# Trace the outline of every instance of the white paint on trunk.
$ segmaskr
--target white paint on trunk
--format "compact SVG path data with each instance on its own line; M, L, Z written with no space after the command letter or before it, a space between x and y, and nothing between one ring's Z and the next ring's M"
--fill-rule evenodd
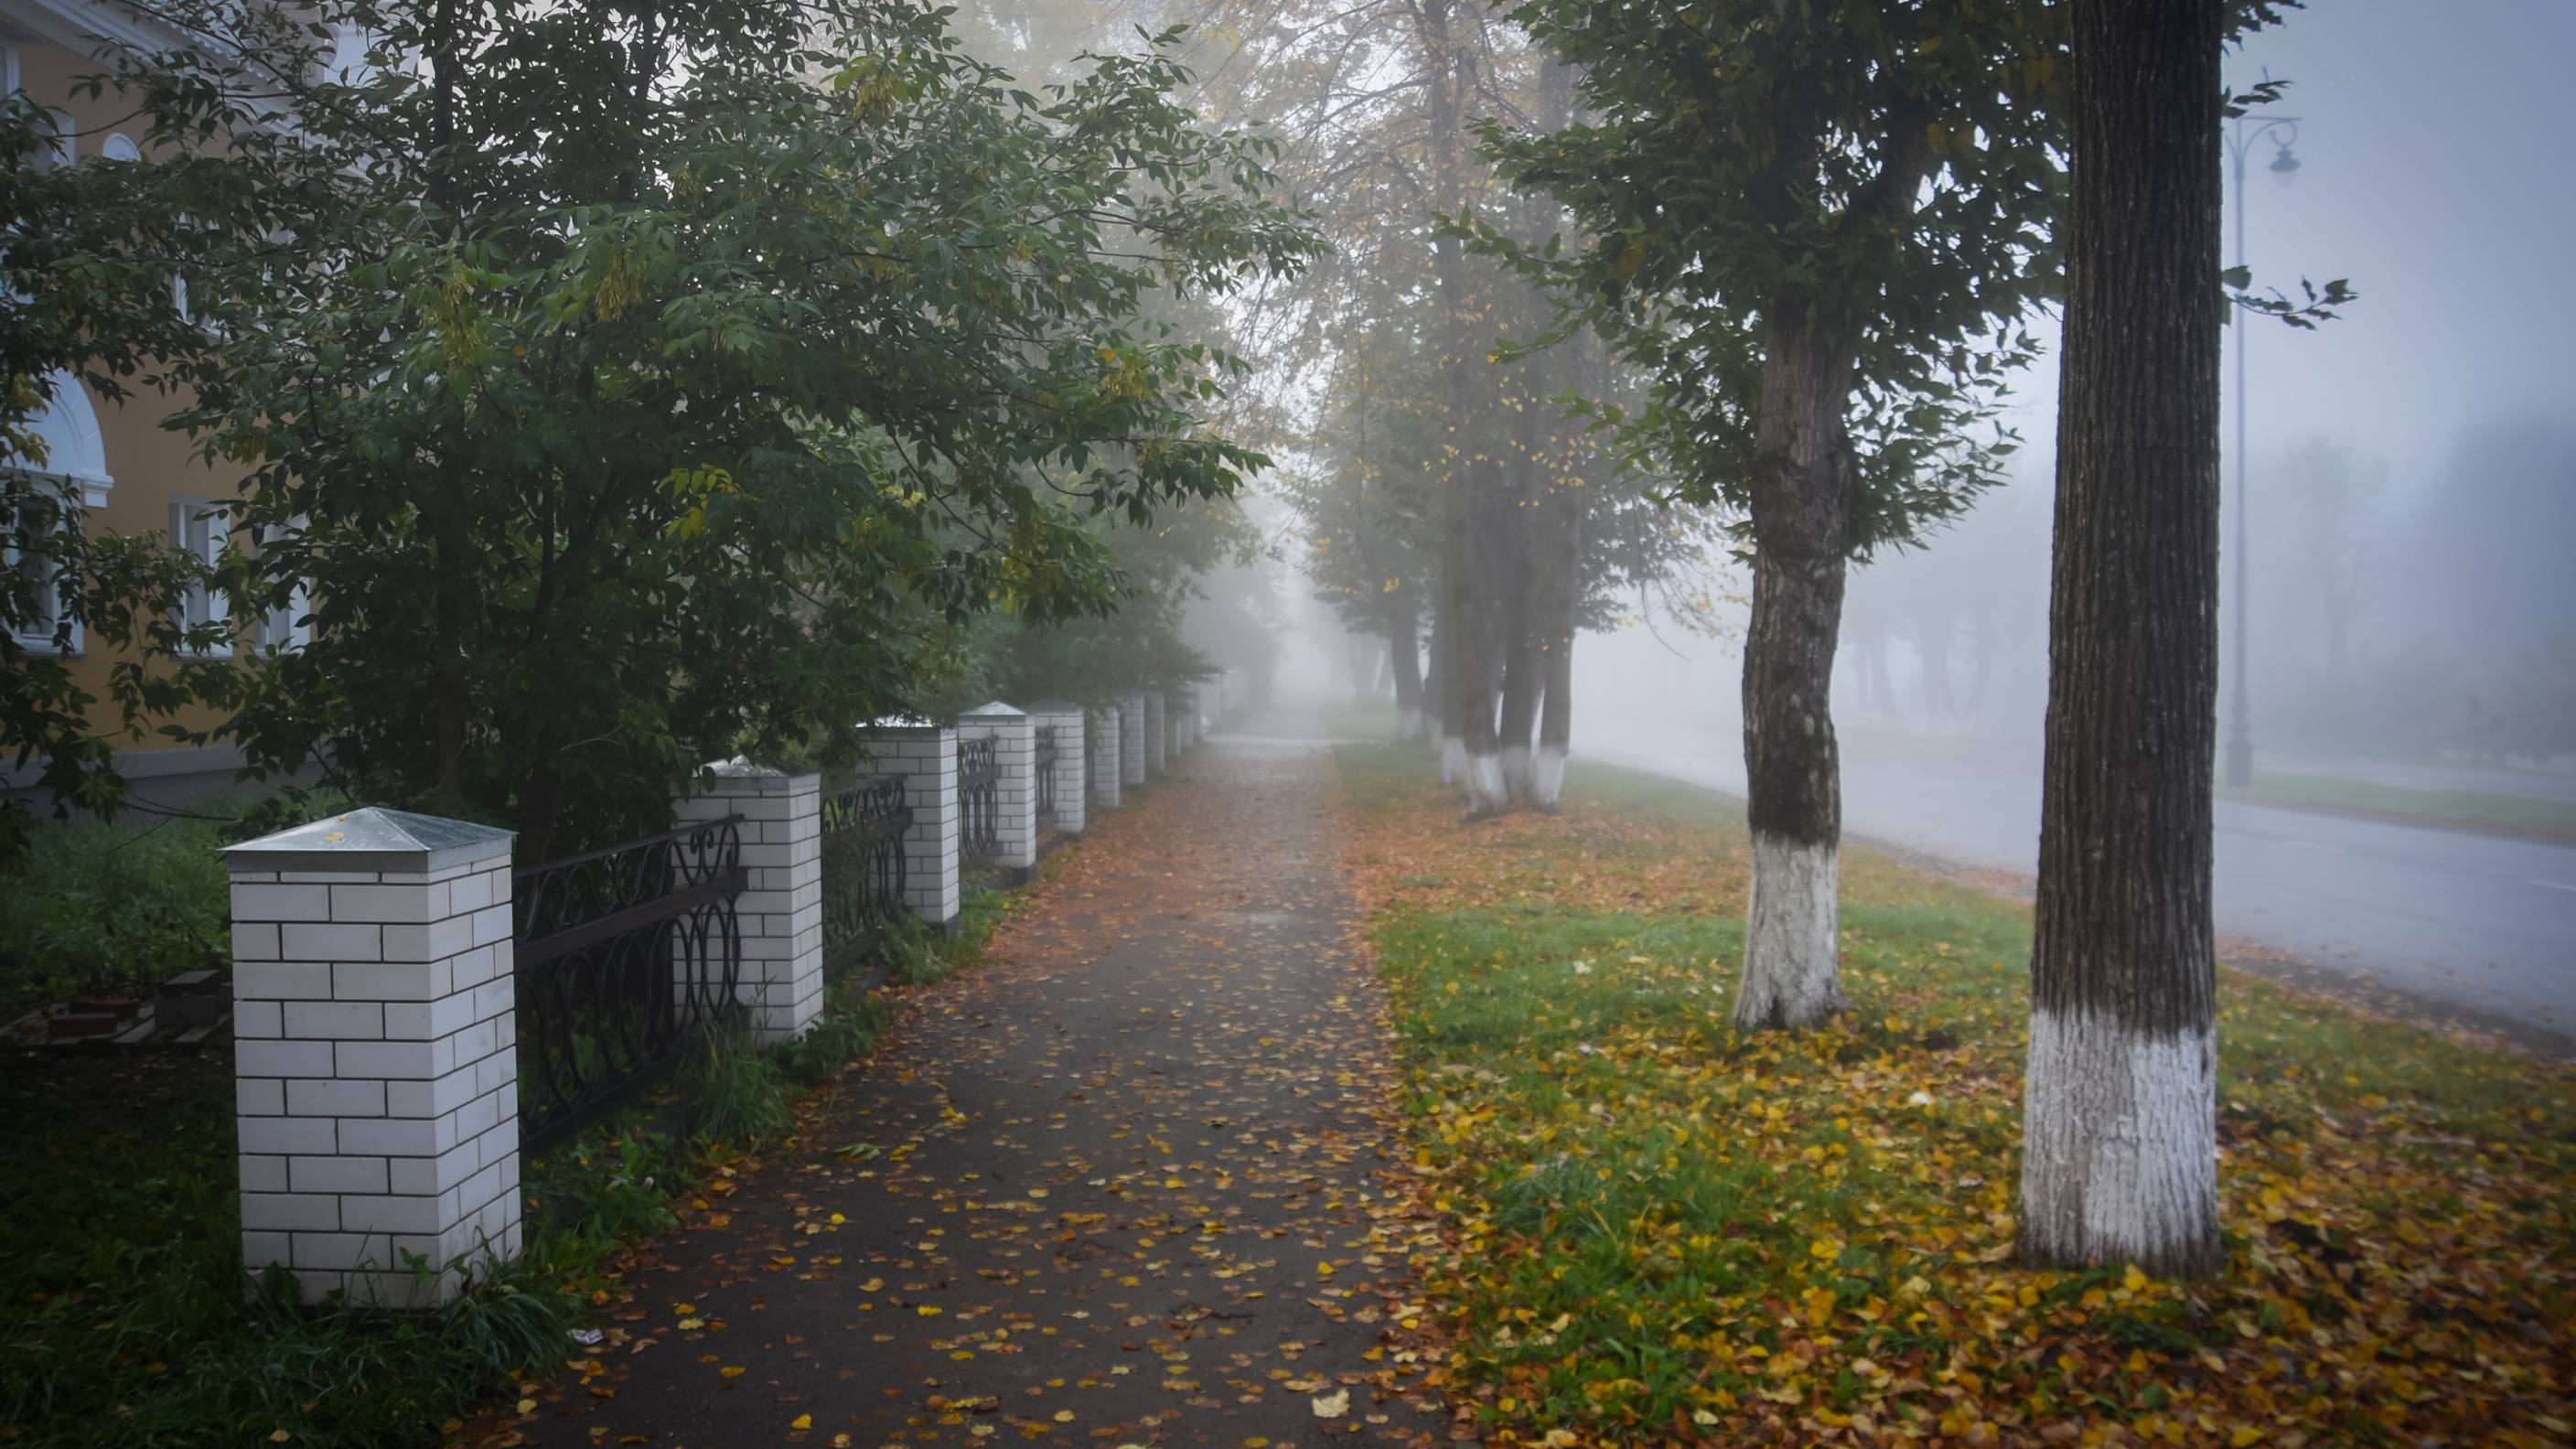
M1496 815L1506 812L1510 805L1501 758L1498 753L1477 754L1469 760L1468 783L1470 814L1476 816Z
M1466 784L1468 769L1466 745L1462 737L1444 736L1436 740L1442 784L1455 787Z
M1536 751L1533 763L1529 798L1532 805L1543 810L1554 810L1559 802L1566 763L1566 752L1562 747L1542 745Z
M1500 758L1502 778L1509 798L1529 799L1533 780L1533 762L1531 749L1524 745L1507 745L1502 748Z
M2021 1232L2026 1253L2050 1264L2134 1262L2159 1272L2207 1271L2220 1255L2216 1186L2214 1028L2151 1034L2099 1013L2033 1011L2024 1106L2024 1163L2021 1182Z
M1837 950L1838 845L1798 842L1757 830L1753 834L1753 865L1747 923L1744 973L1733 1015L1735 1026L1744 1030L1818 1025L1846 1007L1838 983Z
M1402 708L1399 713L1398 739L1409 741L1422 737L1424 730L1423 713L1419 706Z

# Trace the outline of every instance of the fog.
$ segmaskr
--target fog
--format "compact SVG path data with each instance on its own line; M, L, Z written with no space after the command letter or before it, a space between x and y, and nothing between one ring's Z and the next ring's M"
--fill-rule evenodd
M2480 766L2487 787L2576 796L2576 570L2565 557L2576 530L2576 291L2562 265L2576 213L2563 147L2576 126L2561 67L2576 45L2576 6L2544 2L2461 6L2432 26L2419 6L2393 3L2323 4L2256 38L2230 67L2239 87L2264 73L2293 82L2278 111L2299 117L2292 184L2269 175L2270 146L2251 158L2249 197L2229 196L2231 248L2238 206L2247 205L2248 259L2259 288L2351 277L2363 300L2317 331L2246 322L2246 388L2238 391L2233 334L2223 374L2228 495L2222 689L2236 689L2235 612L2249 607L2246 682L2260 769L2373 761ZM2027 442L2012 480L1925 548L1884 555L1852 574L1834 710L1844 731L1879 737L1977 738L2035 748L2044 715L2048 546L2055 395L2052 360L2024 377L2009 419ZM1641 628L1586 640L1577 664L1585 710L1577 741L1646 746L1640 719L1686 717L1722 737L1734 728L1737 653L1717 643L1671 649ZM2248 588L2235 590L2241 536Z
M2434 11L2400 0L2348 0L2297 11L2229 57L2231 87L2289 82L2267 115L2296 121L2246 146L2245 186L2228 186L2227 261L2235 263L2239 222L2257 292L2349 278L2360 299L2315 331L2241 317L2225 339L2221 758L2242 692L2257 785L2359 788L2576 804L2576 391L2576 290L2563 265L2576 214L2564 147L2576 124L2563 66L2576 49L2576 6L2557 0L2492 0ZM1833 690L1849 832L1960 864L2027 875L2036 862L2057 379L2052 316L2033 329L2053 349L2016 380L2004 418L2023 443L2002 485L1920 547L1882 552L1852 572ZM2292 953L2478 1018L2576 1026L2576 853L2549 835L2494 838L2391 817L2373 807L2298 814L2222 793L2218 823L2218 926L2233 938ZM1576 645L1572 753L1740 792L1742 569L1712 553L1713 631L1644 605ZM1386 699L1383 645L1349 636L1299 576L1298 543L1285 539L1272 593L1278 689L1323 700ZM1273 390L1317 386L1303 371L1262 381ZM2285 137L2296 170L2277 174Z

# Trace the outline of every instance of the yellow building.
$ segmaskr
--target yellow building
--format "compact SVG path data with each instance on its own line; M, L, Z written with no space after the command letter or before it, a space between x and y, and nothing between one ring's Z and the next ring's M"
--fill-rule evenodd
M35 424L49 454L42 472L75 483L90 532L155 537L208 558L221 549L223 522L206 508L236 491L239 479L213 470L193 456L187 436L162 426L174 403L166 396L142 392L117 407L66 375L57 378L51 410ZM143 164L138 142L142 125L112 89L95 99L79 92L76 79L109 69L97 56L103 44L117 40L158 49L175 41L123 6L74 0L0 0L0 93L21 91L56 112L59 136L52 165ZM119 767L141 799L169 803L232 786L242 752L232 746L192 746L150 735L118 739ZM106 695L111 656L74 633L69 654L75 680L100 701L91 715L97 729L116 733L121 725ZM29 790L40 768L0 758L0 791L43 808L50 802ZM283 640L292 620L245 620L235 648ZM33 654L61 657L51 627L31 624L17 641ZM223 616L226 604L217 594L192 601L191 612L198 618ZM192 728L212 723L212 719L181 719Z

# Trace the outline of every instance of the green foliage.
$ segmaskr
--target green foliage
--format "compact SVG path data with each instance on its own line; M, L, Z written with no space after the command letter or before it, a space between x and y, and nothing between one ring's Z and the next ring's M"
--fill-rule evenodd
M755 1143L785 1132L793 1123L793 1106L787 1074L771 1055L756 1048L746 1036L711 1037L705 1056L687 1087L690 1135L701 1139L739 1145Z
M0 1231L14 1247L0 1262L0 1293L12 1310L0 1323L0 1417L29 1445L177 1449L210 1443L257 1443L286 1428L295 1443L345 1449L428 1441L438 1424L519 1373L561 1361L576 1308L569 1283L533 1266L569 1267L539 1230L521 1266L478 1275L465 1298L438 1315L394 1318L339 1302L305 1309L275 1283L244 1300L229 1054L211 1052L178 1058L13 1062L0 1072L0 1168L13 1188L0 1196Z
M966 621L999 610L1039 623L1094 614L1120 600L1123 581L1095 519L1145 527L1171 504L1225 498L1262 458L1207 425L1239 363L1154 315L1156 305L1295 270L1314 238L1270 202L1263 143L1195 123L1167 34L1035 93L959 52L940 11L877 0L794 7L349 0L298 17L356 23L377 42L369 70L348 83L287 81L304 128L291 139L240 125L274 77L319 75L322 43L247 6L189 60L124 54L116 78L175 165L222 182L190 262L195 311L224 341L176 369L196 399L180 417L209 459L250 473L220 577L236 616L303 611L316 625L309 647L198 659L157 615L141 634L168 666L118 672L119 702L147 716L199 701L266 767L307 760L321 741L370 798L516 823L536 854L661 826L671 787L707 758L844 740L853 721L911 705Z
M0 758L20 767L34 761L58 819L77 809L112 814L126 789L113 761L119 736L138 724L130 713L103 731L91 717L102 702L75 680L69 655L132 643L142 619L166 618L203 570L152 541L88 534L81 486L48 451L36 420L50 408L92 393L108 408L147 401L206 341L171 304L173 286L199 235L185 221L208 198L202 174L185 167L147 167L96 158L74 167L38 163L63 143L54 115L22 89L0 98L0 274L10 304L0 310L0 541L12 563L0 573ZM0 802L0 866L25 845L30 812L15 802Z
M893 1019L893 1008L884 997L846 980L827 988L824 1016L803 1035L772 1047L772 1057L789 1080L805 1088L836 1082L850 1067L864 1063Z
M1670 467L1683 496L1750 508L1766 356L1777 356L1791 329L1813 329L1844 358L1841 389L1824 403L1847 418L1866 499L1840 545L1851 554L1914 541L1996 480L2010 436L1990 431L2007 375L2036 352L2020 324L2055 291L2060 260L2052 227L2063 188L2057 113L2065 28L2063 8L2038 2L1887 7L1865 0L1782 7L1760 0L1704 5L1528 0L1512 13L1577 67L1589 119L1544 136L1487 131L1488 148L1507 179L1551 193L1574 213L1576 238L1529 247L1482 227L1483 245L1558 289L1568 328L1588 324L1655 381L1642 410L1602 409L1634 457Z
M218 823L171 819L141 830L92 822L50 825L40 830L16 868L0 875L0 998L0 1009L19 1007L69 992L135 990L181 972L229 963L229 894Z

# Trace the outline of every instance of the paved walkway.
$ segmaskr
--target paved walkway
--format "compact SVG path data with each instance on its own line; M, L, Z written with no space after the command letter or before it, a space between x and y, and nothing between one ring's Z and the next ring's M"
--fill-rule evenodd
M1007 927L986 964L921 995L817 1136L778 1157L658 1251L590 1373L566 1379L505 1429L541 1445L644 1444L702 1449L803 1442L826 1445L1270 1445L1446 1439L1450 1422L1423 1382L1403 1264L1402 1168L1391 1142L1381 997L1345 946L1354 908L1333 873L1329 759L1312 745L1218 738L1128 808L1112 813Z

